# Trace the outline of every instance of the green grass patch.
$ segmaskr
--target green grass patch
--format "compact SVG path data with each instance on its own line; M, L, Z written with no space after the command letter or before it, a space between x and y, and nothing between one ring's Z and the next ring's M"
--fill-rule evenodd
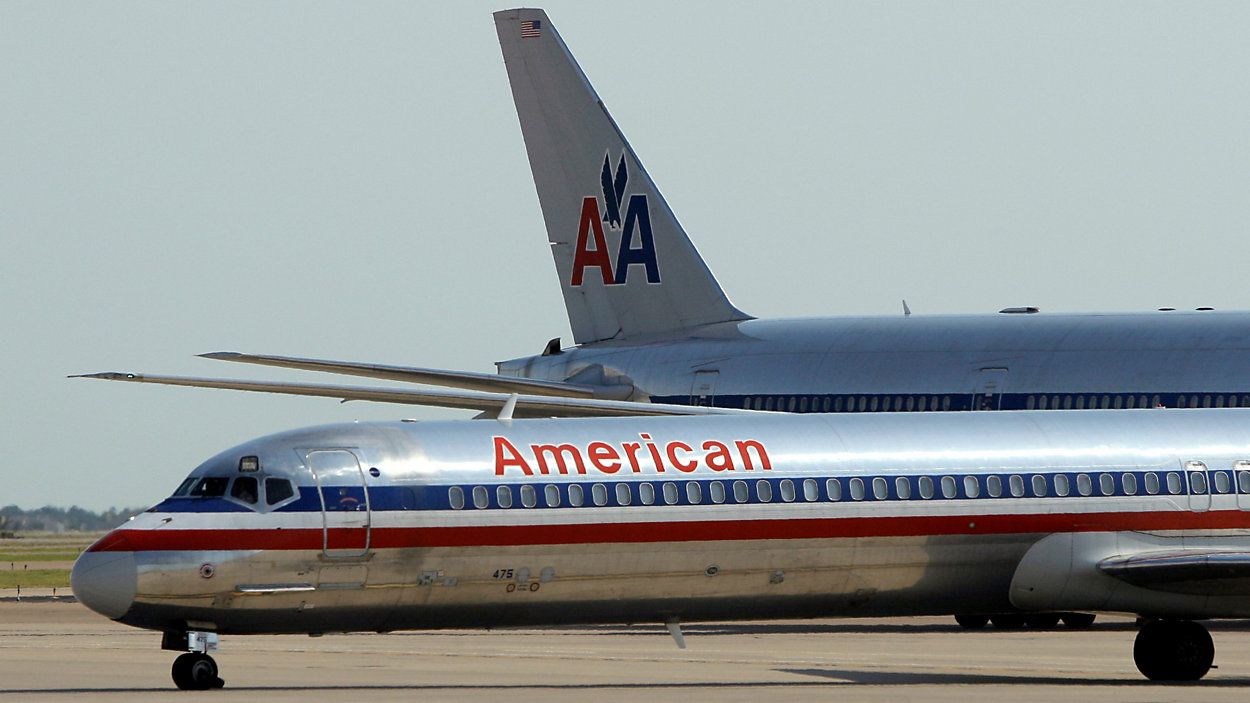
M5 568L10 563L18 563L48 561L74 561L80 554L82 550L67 551L63 550L53 551L33 551L14 551L0 552L0 568Z
M33 569L31 570L0 570L0 589L14 589L19 585L24 588L35 588L68 587L70 583L70 571L66 569Z

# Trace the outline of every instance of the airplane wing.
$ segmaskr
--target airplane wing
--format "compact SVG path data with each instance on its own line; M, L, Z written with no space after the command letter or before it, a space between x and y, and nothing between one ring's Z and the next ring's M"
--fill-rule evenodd
M197 355L203 358L226 361L358 376L481 391L579 398L595 398L620 400L628 397L635 389L629 385L600 386L503 376L494 374L452 371L447 370L353 362L231 352L215 352Z
M1134 585L1155 590L1200 595L1250 595L1250 552L1227 550L1186 550L1184 551L1148 552L1125 556L1115 556L1099 562L1098 568L1104 573Z
M478 410L493 418L516 395L514 417L572 417L757 414L762 411L663 404L628 401L512 394L461 390L418 390L378 387L361 387L170 376L160 376L113 372L69 376L72 378L85 378L138 383L225 389L293 395L335 398L345 401L357 400Z

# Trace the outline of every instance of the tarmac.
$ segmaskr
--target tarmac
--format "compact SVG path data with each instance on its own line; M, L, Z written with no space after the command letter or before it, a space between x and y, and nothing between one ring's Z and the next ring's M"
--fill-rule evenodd
M1079 700L1120 701L1233 700L1250 694L1250 622L1212 623L1219 667L1199 683L1160 685L1143 679L1132 664L1133 620L1103 616L1089 630L1017 631L962 631L948 618L751 622L684 625L688 649L678 649L662 626L609 627L302 636L225 636L216 655L227 688L201 693L176 691L168 673L175 653L159 650L160 635L115 624L70 600L40 597L0 601L0 701L145 701L211 699L215 701L436 701L625 701L680 698L693 701L830 700L1032 701Z

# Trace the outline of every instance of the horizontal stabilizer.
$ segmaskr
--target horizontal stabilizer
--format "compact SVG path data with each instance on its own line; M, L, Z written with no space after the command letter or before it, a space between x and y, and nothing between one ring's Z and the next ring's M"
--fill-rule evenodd
M481 391L578 398L622 399L629 397L634 390L633 386L625 385L599 386L513 377L490 374L353 362L231 352L215 352L198 355L203 358L226 361L340 374Z
M528 395L461 390L418 390L377 387L360 387L169 376L159 376L112 372L71 376L71 377L191 387L224 389L340 399L345 402L354 400L478 410L492 417L498 415L512 397L516 398L513 417L579 417L746 414L761 411L648 403L642 402Z
M1168 592L1203 595L1250 595L1250 552L1225 550L1182 550L1184 551L1151 552L1107 558L1098 563L1098 568L1104 573L1139 587Z

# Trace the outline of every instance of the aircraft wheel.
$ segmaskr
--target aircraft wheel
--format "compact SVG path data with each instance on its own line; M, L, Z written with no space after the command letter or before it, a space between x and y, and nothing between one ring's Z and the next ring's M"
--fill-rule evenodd
M1060 616L1066 627L1074 629L1082 629L1090 627L1095 622L1096 615L1087 613L1065 613Z
M221 688L225 683L218 675L218 668L216 662L208 654L196 653L184 653L174 661L171 672L174 683L180 690L207 690L211 688Z
M991 616L990 621L996 629L1010 630L1014 630L1023 628L1025 624L1025 618L1022 614L1002 614Z
M988 623L990 619L988 615L970 614L957 614L954 619L962 628L970 630L976 630L983 629Z
M1031 629L1047 630L1055 628L1058 624L1060 620L1059 614L1045 613L1031 614L1025 617L1025 624Z
M1212 639L1204 626L1192 621L1150 621L1140 629L1134 644L1134 659L1139 671L1149 679L1157 681L1195 681L1202 678L1210 669L1214 658L1214 647Z

